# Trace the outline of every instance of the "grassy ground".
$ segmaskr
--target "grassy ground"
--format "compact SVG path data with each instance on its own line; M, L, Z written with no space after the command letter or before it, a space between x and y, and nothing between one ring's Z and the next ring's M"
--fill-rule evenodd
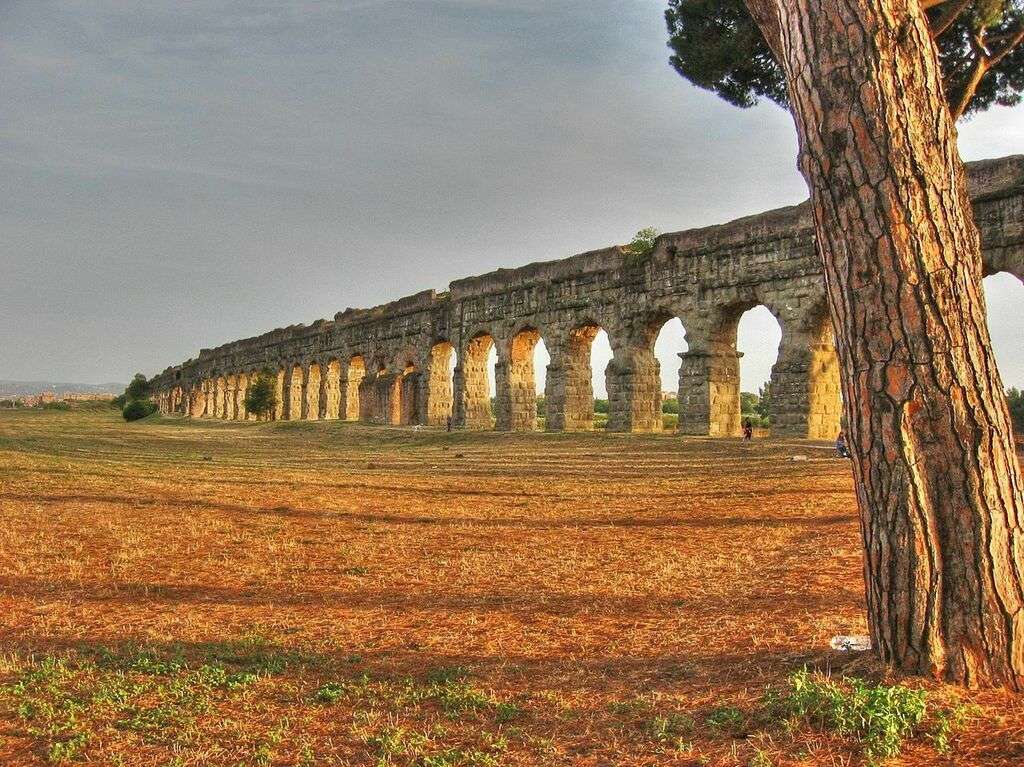
M243 424L157 419L126 425L110 410L0 412L0 765L88 762L103 765L753 765L848 765L881 760L880 736L905 741L896 764L1018 765L1024 762L1024 710L1020 701L1002 693L965 693L909 679L913 689L828 687L827 674L890 683L868 657L829 653L832 635L864 632L859 537L848 467L822 445L682 439L666 436L445 434L338 424Z

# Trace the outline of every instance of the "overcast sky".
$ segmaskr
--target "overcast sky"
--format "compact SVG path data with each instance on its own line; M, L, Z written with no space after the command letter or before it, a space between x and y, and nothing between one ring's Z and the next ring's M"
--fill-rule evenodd
M795 134L789 116L770 104L742 112L685 83L667 64L662 2L647 0L488 1L288 0L0 0L0 232L0 378L125 382L136 370L152 374L209 346L333 314L349 306L370 306L427 288L444 289L452 279L621 243L645 225L668 231L715 223L804 199L805 187L795 168ZM1007 382L1024 387L1020 318L1024 287L1008 279L989 292L998 353ZM968 159L1012 154L1024 147L1024 109L997 109L961 127L961 148ZM779 333L769 320L754 317L741 326L745 389L756 388L771 368ZM682 339L667 331L659 346L668 383L674 380Z

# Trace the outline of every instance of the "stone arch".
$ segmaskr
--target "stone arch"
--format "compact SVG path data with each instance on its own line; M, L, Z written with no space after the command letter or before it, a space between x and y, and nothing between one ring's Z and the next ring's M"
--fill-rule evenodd
M302 416L304 420L319 420L321 415L321 390L322 378L321 367L318 362L314 361L308 364L304 377L304 388L305 394L302 406Z
M341 392L341 363L337 357L330 357L325 367L324 384L324 418L328 420L336 420L342 417L341 408L342 397Z
M488 355L495 346L495 336L488 330L477 330L473 335L468 336L460 353L455 373L455 421L461 427L471 429L490 429L494 427L494 420L491 407L490 378L488 367Z

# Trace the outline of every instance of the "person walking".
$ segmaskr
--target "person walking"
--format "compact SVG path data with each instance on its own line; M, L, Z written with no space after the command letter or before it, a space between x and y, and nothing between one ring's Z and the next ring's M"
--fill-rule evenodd
M743 421L742 428L743 437L744 441L751 441L753 433L753 428L751 420L748 418Z

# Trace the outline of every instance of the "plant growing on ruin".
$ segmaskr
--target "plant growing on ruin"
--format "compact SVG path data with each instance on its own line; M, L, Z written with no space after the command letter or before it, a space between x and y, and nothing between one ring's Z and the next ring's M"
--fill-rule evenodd
M653 252L656 240L660 233L654 228L648 227L640 230L624 248L627 264L631 266L636 266L644 262Z
M1024 535L1024 486L1014 445L1010 416L985 323L980 243L967 192L966 173L956 145L955 120L964 114L1020 99L1024 14L1018 0L699 0L671 0L666 16L675 55L671 63L686 78L744 107L763 95L788 106L797 126L800 168L808 185L842 376L843 396L864 541L868 624L879 656L904 672L927 674L968 685L993 684L1024 690L1024 555L1017 543Z
M273 413L277 405L276 384L276 375L271 370L262 370L248 388L245 398L245 407L248 413L255 415L258 419L263 420Z

